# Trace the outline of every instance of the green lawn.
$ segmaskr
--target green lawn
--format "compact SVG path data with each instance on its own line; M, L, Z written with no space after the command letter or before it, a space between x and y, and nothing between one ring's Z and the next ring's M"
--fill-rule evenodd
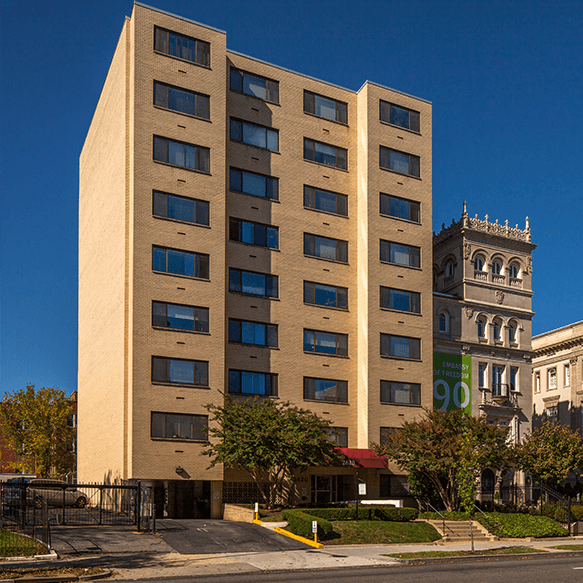
M574 544L570 545L566 544L565 545L561 545L550 547L551 548L560 550L564 550L577 551L583 550L583 544Z
M326 545L365 544L406 543L419 542L432 542L441 538L437 532L430 524L423 522L399 522L377 521L358 521L332 521L334 530L333 534L325 540L321 541Z
M506 547L504 548L492 549L476 551L472 552L471 550L465 551L433 551L415 552L388 554L384 556L406 559L438 558L443 557L470 556L520 554L529 553L548 552L543 550L527 547Z
M48 553L47 549L40 543L33 539L3 530L0 530L0 557L29 556L39 555Z

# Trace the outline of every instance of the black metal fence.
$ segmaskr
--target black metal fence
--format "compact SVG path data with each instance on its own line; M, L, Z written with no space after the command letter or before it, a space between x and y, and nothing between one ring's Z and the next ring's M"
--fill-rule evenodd
M4 483L0 496L1 508L0 512L2 524L16 525L23 529L35 523L38 511L46 507L47 525L135 525L139 529L148 529L151 510L149 489L138 483L132 484L71 484L51 482L18 483Z
M21 506L13 507L13 512L1 513L0 518L0 547L2 556L27 556L37 554L44 554L46 550L51 548L51 535L49 519L49 506L43 498L34 499L29 512L23 511ZM47 549L42 549L35 541L41 541Z

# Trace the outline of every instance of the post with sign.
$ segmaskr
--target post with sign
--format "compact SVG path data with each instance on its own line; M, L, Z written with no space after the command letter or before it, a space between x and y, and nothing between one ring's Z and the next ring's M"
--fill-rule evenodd
M257 502L255 504L255 520L259 520L259 506Z
M317 538L317 532L318 524L316 520L313 520L312 523L312 532L314 535L314 542L318 543Z
M356 471L356 521L358 524L358 519L359 501L359 484L358 471Z

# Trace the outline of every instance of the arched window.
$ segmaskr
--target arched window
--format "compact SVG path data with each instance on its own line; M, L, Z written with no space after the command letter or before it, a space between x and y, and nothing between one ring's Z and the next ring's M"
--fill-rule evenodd
M477 271L483 271L484 267L484 261L483 257L479 256L475 258L474 263L474 269Z
M492 273L498 275L502 273L502 264L500 261L496 260L492 262Z
M485 318L481 317L477 320L478 336L480 338L486 338L486 326L487 324Z
M509 343L513 344L517 342L517 328L516 324L513 322L509 324L508 329L508 333Z
M498 320L493 321L493 334L494 340L501 340L502 323Z
M455 269L453 261L452 262L451 260L447 262L445 270L445 277L450 277L454 275L454 269Z
M518 278L519 276L520 270L518 265L516 264L511 264L509 267L509 276L512 278Z
M481 482L481 494L493 494L495 486L495 477L494 472L490 469L486 469L482 471Z
M439 316L439 331L442 333L448 333L449 331L449 318L448 314L442 312Z

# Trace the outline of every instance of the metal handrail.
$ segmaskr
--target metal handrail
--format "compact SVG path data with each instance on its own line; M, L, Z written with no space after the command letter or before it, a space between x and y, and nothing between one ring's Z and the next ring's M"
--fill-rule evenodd
M493 531L497 530L499 534L501 533L503 537L507 537L508 535L507 534L501 526L495 525L483 511L474 503L474 505L475 509L479 511L484 517L486 521Z
M442 518L442 528L443 536L445 536L445 519L444 515L443 515L429 503L427 503L427 506L430 508ZM454 532L453 529L452 532Z

